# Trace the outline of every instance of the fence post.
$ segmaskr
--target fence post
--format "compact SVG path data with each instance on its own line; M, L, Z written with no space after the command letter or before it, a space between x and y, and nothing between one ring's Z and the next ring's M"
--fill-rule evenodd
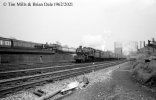
M1 63L1 54L0 56L0 65Z

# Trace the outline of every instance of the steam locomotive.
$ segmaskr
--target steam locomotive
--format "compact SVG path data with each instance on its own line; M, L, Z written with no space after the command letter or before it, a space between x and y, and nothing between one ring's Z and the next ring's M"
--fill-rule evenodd
M88 62L101 61L110 60L123 59L123 57L122 56L118 56L113 53L109 51L105 51L99 50L89 47L85 47L79 46L76 50L76 56L74 58L76 62Z

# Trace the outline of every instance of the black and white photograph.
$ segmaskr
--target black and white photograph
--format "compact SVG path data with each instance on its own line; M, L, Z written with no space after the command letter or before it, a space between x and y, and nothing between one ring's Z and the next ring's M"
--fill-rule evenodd
M156 0L0 0L0 100L156 100Z

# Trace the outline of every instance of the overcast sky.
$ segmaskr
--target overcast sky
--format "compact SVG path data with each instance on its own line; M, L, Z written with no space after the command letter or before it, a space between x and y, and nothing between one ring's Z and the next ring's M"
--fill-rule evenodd
M29 0L31 2L35 1L42 2L73 2L73 7L52 7L54 6L48 7L15 7L3 6L4 1L8 2L9 0L0 0L0 36L7 37L14 37L18 39L42 43L49 42L53 43L57 41L64 45L68 45L74 47L81 45L91 46L96 48L108 50L113 50L113 41L141 41L145 40L147 43L147 40L153 38L151 37L156 37L156 0ZM11 2L23 1L28 2L28 0L10 0Z

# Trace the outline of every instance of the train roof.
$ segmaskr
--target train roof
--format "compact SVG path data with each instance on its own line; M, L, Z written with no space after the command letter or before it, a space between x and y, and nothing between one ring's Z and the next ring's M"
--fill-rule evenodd
M8 38L0 37L0 39L10 40L10 38Z
M11 40L16 41L27 42L37 44L43 44L41 43L37 43L30 41L18 40L19 39L9 38L0 37L0 39Z

